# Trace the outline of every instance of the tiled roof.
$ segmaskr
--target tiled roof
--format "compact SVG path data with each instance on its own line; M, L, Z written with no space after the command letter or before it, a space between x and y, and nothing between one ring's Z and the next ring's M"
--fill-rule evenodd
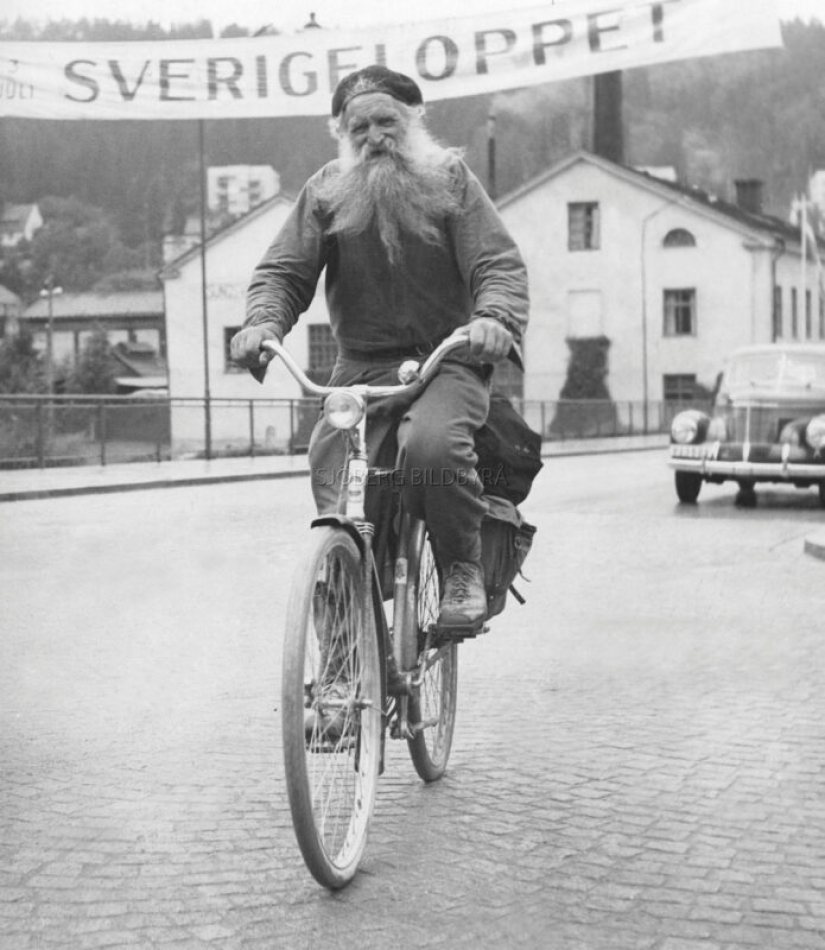
M697 187L692 187L676 181L672 181L662 178L654 179L670 190L681 194L713 210L749 227L779 235L791 239L799 239L799 228L789 222L771 215L747 211L739 205L723 200L712 194ZM625 170L648 180L652 178L650 174L626 167Z
M102 294L91 292L75 294L71 293L55 294L52 299L52 311L54 319L83 317L140 316L156 315L161 318L164 314L164 296L162 291L126 291ZM24 310L23 318L43 318L48 316L48 298L40 298Z
M503 207L519 199L578 162L584 161L601 168L606 172L623 178L627 181L636 181L640 186L655 190L660 194L669 193L686 199L741 226L789 241L800 241L800 232L798 227L785 220L769 215L750 212L738 205L721 199L699 188L655 176L628 166L615 163L610 160L586 151L578 151L557 162L554 166L501 197L497 202L498 207Z
M1 285L0 286L0 305L9 306L15 306L21 303L20 298L7 288Z

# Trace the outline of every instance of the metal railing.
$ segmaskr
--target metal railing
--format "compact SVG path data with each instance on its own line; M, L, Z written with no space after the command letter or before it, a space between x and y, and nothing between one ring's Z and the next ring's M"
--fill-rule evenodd
M320 407L319 399L252 399L156 398L93 396L0 395L0 468L44 467L62 465L107 464L191 457L219 457L305 453ZM514 399L513 403L529 424L548 441L663 433L668 432L673 416L686 405L672 402L588 401L539 401ZM210 432L210 445L206 445L206 430Z

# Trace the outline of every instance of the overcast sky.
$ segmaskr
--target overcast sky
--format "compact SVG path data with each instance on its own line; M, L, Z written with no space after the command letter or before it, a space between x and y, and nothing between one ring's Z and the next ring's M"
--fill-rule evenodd
M499 9L527 8L541 5L533 0L426 0L404 3L396 0L261 0L1 0L0 19L21 18L43 22L50 19L102 18L140 23L153 20L166 27L172 24L209 19L218 30L232 22L253 30L271 24L285 32L301 29L313 11L320 24L329 28L367 26L371 24L462 15ZM806 19L815 18L825 23L825 0L775 0L781 18L790 19L796 16ZM566 0L554 0L561 5Z

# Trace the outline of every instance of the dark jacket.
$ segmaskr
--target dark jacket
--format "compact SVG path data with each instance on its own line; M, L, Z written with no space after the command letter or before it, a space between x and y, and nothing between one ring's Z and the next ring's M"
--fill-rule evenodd
M432 345L474 317L489 316L501 321L520 343L529 308L527 274L521 255L481 184L460 157L452 158L455 187L460 198L460 211L445 217L441 225L443 244L434 245L415 235L403 234L401 260L391 265L375 229L344 237L327 234L328 211L319 199L319 184L340 173L337 161L330 162L308 180L286 222L254 272L248 292L246 326L271 323L282 339L312 302L320 275L326 267L326 296L333 335L341 347L367 352Z

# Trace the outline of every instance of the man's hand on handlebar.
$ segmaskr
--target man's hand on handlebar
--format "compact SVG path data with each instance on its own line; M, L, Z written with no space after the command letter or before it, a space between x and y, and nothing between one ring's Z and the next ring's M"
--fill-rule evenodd
M261 348L264 341L273 340L280 343L282 338L271 327L262 324L243 329L234 335L230 343L230 355L233 361L239 365L250 370L258 381L262 381L268 363L273 359L275 354L270 351Z
M514 343L513 335L496 319L489 317L478 317L470 321L468 328L469 332L468 341L471 355L483 362L495 363L508 357Z

